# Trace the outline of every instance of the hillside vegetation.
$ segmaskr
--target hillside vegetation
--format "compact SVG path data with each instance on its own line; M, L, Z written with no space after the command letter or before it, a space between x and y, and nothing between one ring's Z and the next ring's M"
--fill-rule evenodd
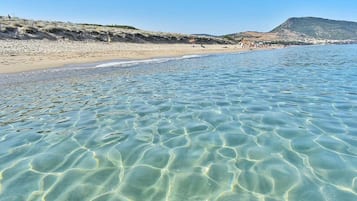
M22 40L35 39L60 40L85 41L119 42L148 43L192 43L215 44L229 44L233 42L222 38L172 33L155 32L140 30L132 26L120 25L109 25L83 24L66 22L48 21L40 21L17 18L11 18L3 16L0 16L0 39L18 39Z
M342 21L325 19L321 18L311 17L302 17L300 18L290 18L282 24L272 30L271 33L280 33L288 31L304 35L305 37L309 37L317 39L334 40L357 40L357 22Z
M224 37L237 41L248 41L248 43L253 43L260 42L268 44L299 45L308 44L326 44L331 43L336 44L357 43L357 22L339 21L313 17L302 17L298 18L294 18L290 18L286 21L269 32L244 32L227 35Z

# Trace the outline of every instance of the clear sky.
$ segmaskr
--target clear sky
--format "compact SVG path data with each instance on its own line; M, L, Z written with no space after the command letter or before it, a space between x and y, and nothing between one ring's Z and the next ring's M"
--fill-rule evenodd
M51 20L90 23L131 25L141 29L157 31L188 33L201 33L214 34L218 35L250 30L259 31L269 31L290 17L314 16L319 17L342 20L357 21L357 0L0 0L0 15L5 15L10 14L14 16L39 20Z

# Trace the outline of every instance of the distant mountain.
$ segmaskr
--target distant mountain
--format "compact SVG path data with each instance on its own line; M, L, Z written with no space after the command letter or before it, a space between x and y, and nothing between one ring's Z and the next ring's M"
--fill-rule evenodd
M231 34L224 36L227 39L233 40L237 42L242 42L248 44L256 43L275 44L293 45L312 44L321 44L332 43L336 44L353 43L357 43L357 22L342 21L311 17L294 17L289 19L269 32L243 32Z
M203 34L205 33L201 34L193 34L191 35L197 36L210 37L218 38L219 36L208 34Z
M234 42L223 38L215 37L208 35L194 35L174 33L157 32L141 30L131 26L121 25L109 25L87 24L72 23L68 22L49 21L31 20L12 17L0 16L0 39L35 40L40 40L44 39L51 40L91 41L112 42L152 43L183 43L222 44L230 44Z
M271 33L277 33L292 32L298 35L317 39L334 40L357 40L357 22L343 21L326 19L313 17L302 17L298 18L294 17L295 18L290 18L282 24L272 30Z

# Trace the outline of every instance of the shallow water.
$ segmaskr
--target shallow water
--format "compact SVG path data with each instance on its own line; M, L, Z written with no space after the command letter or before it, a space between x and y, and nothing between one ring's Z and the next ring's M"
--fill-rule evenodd
M357 200L357 45L340 46L319 46L287 48L280 50L221 55L170 61L162 63L144 63L128 68L113 67L78 71L72 70L57 72L40 72L6 76L1 77L8 82L0 84L0 200L153 200L157 201L202 200L250 200L278 201L282 200L345 201Z

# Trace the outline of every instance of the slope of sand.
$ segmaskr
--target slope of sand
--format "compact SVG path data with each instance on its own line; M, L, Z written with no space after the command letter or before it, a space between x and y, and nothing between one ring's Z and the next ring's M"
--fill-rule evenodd
M51 40L62 40L81 41L114 42L146 43L173 43L188 44L193 40L198 42L196 43L213 44L235 44L236 42L223 37L218 37L207 35L195 35L176 33L150 31L138 29L134 27L122 25L111 25L89 24L53 21L32 20L15 17L0 16L0 39L40 40L44 39Z
M197 54L203 54L233 52L248 51L248 48L242 48L238 45L204 45L204 47L198 44L194 45L188 44L149 44L127 43L84 42L70 41L27 40L0 40L0 73L10 73L28 71L62 66L62 65L110 60L115 59L144 59L158 57L168 57ZM268 48L259 48L263 50Z

